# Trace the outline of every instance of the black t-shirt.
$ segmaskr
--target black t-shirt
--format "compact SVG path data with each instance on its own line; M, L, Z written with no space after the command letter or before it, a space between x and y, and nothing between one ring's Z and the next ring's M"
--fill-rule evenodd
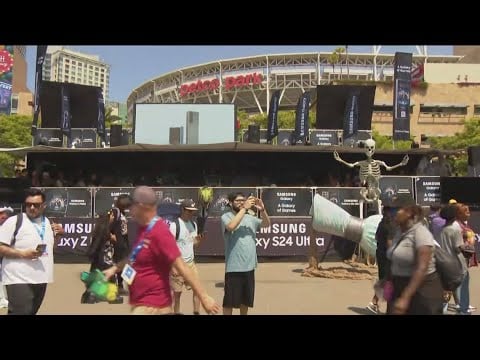
M375 237L377 242L377 254L381 253L380 254L386 257L387 245L387 240L392 239L396 230L396 226L393 221L385 217L384 216L378 226Z

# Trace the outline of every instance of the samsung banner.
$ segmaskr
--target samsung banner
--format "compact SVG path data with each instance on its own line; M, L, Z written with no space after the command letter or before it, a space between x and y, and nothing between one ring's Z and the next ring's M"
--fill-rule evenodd
M440 181L440 177L433 177L426 176L424 177L418 177L414 178L415 188L415 198L418 205L425 206L436 205L440 205L441 201Z
M412 53L395 53L394 66L394 79L393 120L393 140L410 140L410 103L411 81L412 59Z
M280 96L280 91L275 91L272 96L271 98L268 116L267 135L267 141L271 141L272 139L278 135L278 111Z
M347 102L345 106L345 110L343 128L343 139L344 143L349 139L355 136L358 132L359 112L358 100L360 92L357 90L353 90L349 95Z
M49 46L37 45L36 64L35 83L34 106L34 113L31 130L31 135L35 137L38 124L38 120L40 111L40 90L42 87L41 85L43 80L42 76L43 70L43 64L45 59L47 48Z
M292 145L298 143L305 144L306 141L309 135L309 116L310 96L310 92L304 92L297 103L296 115L295 130L292 136Z
M406 176L382 176L379 181L379 185L381 192L383 201L382 204L385 205L391 205L391 201L393 197L399 194L405 194L409 195L414 198L413 184L412 177Z

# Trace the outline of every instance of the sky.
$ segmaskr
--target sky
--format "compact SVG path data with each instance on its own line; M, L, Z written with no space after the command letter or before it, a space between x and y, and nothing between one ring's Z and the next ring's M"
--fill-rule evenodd
M285 53L320 52L330 52L338 47L342 47L346 45L328 46L245 46L240 46L65 46L73 50L93 55L98 55L101 60L111 65L110 70L110 93L109 100L113 101L126 102L131 91L150 79L181 68L219 60L257 55L263 55ZM28 87L32 92L34 88L35 68L36 46L27 46L27 53L28 75L27 80ZM428 55L453 55L453 46L428 46ZM399 51L416 53L415 46L383 46L380 53L391 54ZM372 46L348 46L349 53L372 53Z

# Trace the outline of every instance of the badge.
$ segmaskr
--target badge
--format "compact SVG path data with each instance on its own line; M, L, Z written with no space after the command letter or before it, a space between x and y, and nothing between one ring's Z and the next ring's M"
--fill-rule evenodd
M125 265L121 274L122 279L129 285L131 285L136 275L136 271L128 264L126 265Z

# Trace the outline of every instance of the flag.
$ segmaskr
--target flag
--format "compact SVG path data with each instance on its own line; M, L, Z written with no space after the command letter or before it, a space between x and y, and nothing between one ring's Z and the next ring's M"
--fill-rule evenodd
M412 54L397 52L394 59L394 83L393 116L393 140L410 140L410 103L412 63Z
M344 120L343 127L343 139L345 140L351 137L356 135L358 132L359 112L358 101L359 95L359 91L352 91L349 96L345 106Z
M35 84L34 105L34 113L31 130L31 135L35 136L38 124L38 120L40 107L40 91L42 83L43 63L44 63L47 50L47 46L39 45L38 47L37 45L36 64Z
M309 134L309 116L310 96L310 92L304 92L297 103L296 116L295 129L292 135L292 140L291 144L294 145L299 141L303 141L301 142L305 144Z
M417 86L422 82L424 81L424 64L422 63L412 69L411 74L411 83L412 87L416 87Z
M62 99L61 106L62 110L61 114L61 128L63 135L67 136L67 143L70 144L71 142L71 123L70 100L70 96L69 92L68 83L62 83L61 90L61 95Z
M280 95L280 91L275 91L272 96L271 98L268 116L267 137L267 141L271 141L272 139L278 135L278 111Z
M103 95L102 88L97 88L98 109L97 120L97 133L101 140L101 142L106 142L105 135L105 105Z

